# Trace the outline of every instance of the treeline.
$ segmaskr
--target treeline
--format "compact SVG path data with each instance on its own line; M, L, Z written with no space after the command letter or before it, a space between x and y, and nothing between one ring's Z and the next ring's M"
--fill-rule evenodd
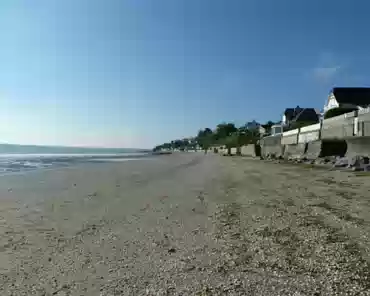
M154 151L167 150L194 150L198 147L204 150L208 150L213 146L226 146L227 148L232 147L256 143L260 137L259 128L250 128L246 125L237 128L234 123L219 123L214 130L207 128L201 129L195 137L182 139L178 139L157 146L153 149ZM276 123L269 121L266 124L260 125L265 129L266 133L270 133L271 126Z

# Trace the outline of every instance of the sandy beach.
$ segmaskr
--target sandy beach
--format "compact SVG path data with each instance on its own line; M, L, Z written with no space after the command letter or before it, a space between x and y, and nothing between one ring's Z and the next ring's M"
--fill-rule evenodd
M279 164L252 159L196 153L179 153L172 155L132 161L49 170L0 178L0 295L55 295L62 296L100 295L358 295L370 295L370 180L368 176L359 177L352 173Z

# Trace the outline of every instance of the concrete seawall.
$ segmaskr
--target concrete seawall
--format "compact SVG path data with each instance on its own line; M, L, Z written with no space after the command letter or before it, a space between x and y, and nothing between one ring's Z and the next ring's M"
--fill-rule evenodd
M293 130L287 131L282 134L281 143L283 147L283 157L286 159L295 159L299 158L303 155L304 151L304 147L302 150L302 145L298 144L299 130L300 129L295 129Z
M317 140L319 141L308 142L306 148L306 150L304 154L304 158L310 160L315 160L319 157L321 153L321 148L322 142L321 140Z
M354 126L353 137L346 138L347 144L347 150L346 157L361 156L365 156L370 157L370 112L369 108L367 109L358 111L358 117L354 119Z
M321 140L321 149L319 157L323 157L334 156L344 157L346 153L347 149L347 144L346 140L342 139L327 139L325 140Z
M327 119L324 120L322 125L321 132L321 139L343 139L345 134L344 129L344 125L345 117L344 115L340 115L335 117Z
M317 123L309 126L303 127L299 129L298 139L298 143L304 144L320 140L321 130L321 123Z
M230 154L233 155L237 155L238 153L238 148L234 147L230 149Z
M360 152L365 155L370 154L370 149L365 148L370 146L370 136L369 141L361 140L354 141L353 136L355 124L355 111L351 113L328 119L323 122L293 130L287 131L282 134L268 137L261 139L261 147L262 155L265 159L270 157L275 158L282 156L286 159L301 159L314 160L320 157L337 156L344 157L347 151L347 140L351 144L347 154L356 155Z
M299 159L314 160L320 157L338 156L342 157L346 155L347 147L347 141L338 139L334 139L332 140L323 140L315 141L304 144L299 144L285 145L284 154L284 159Z
M350 158L356 156L365 156L370 157L370 137L354 137L346 139L347 145L347 150L346 157Z
M281 144L282 134L277 135L265 137L260 140L261 146L261 156L264 158L278 158L283 157L284 151L284 146Z
M306 148L306 144L292 144L288 145L285 145L284 154L284 158L287 159L300 159L304 157L305 152Z
M259 145L255 144L248 144L250 145L245 145L241 147L240 152L242 156L244 156L259 157L261 154L261 149Z
M355 156L365 156L370 157L370 106L369 108L351 112L334 117L326 119L319 123L293 130L290 130L281 134L265 137L260 140L261 150L261 156L264 158L278 158L283 157L286 159L301 159L314 160L321 157L325 157L334 156L351 158ZM241 154L250 155L254 155L252 147L247 146L241 150Z

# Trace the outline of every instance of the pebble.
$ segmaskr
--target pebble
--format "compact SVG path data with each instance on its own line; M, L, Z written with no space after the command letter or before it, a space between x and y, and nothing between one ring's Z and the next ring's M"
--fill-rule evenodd
M175 253L176 251L176 249L174 248L170 248L168 251L168 253Z

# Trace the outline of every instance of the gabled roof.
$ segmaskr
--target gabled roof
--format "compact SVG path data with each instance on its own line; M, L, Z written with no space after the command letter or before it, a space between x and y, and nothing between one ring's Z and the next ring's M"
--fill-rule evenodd
M294 119L298 114L304 110L304 109L299 107L298 105L296 108L287 108L284 113L285 117L286 115L286 120L290 121Z
M300 122L318 122L319 120L319 116L314 108L304 108L300 113L296 115L294 119L291 121Z
M335 98L339 104L350 104L363 107L366 107L370 105L370 88L364 87L336 87L332 89L332 92Z

